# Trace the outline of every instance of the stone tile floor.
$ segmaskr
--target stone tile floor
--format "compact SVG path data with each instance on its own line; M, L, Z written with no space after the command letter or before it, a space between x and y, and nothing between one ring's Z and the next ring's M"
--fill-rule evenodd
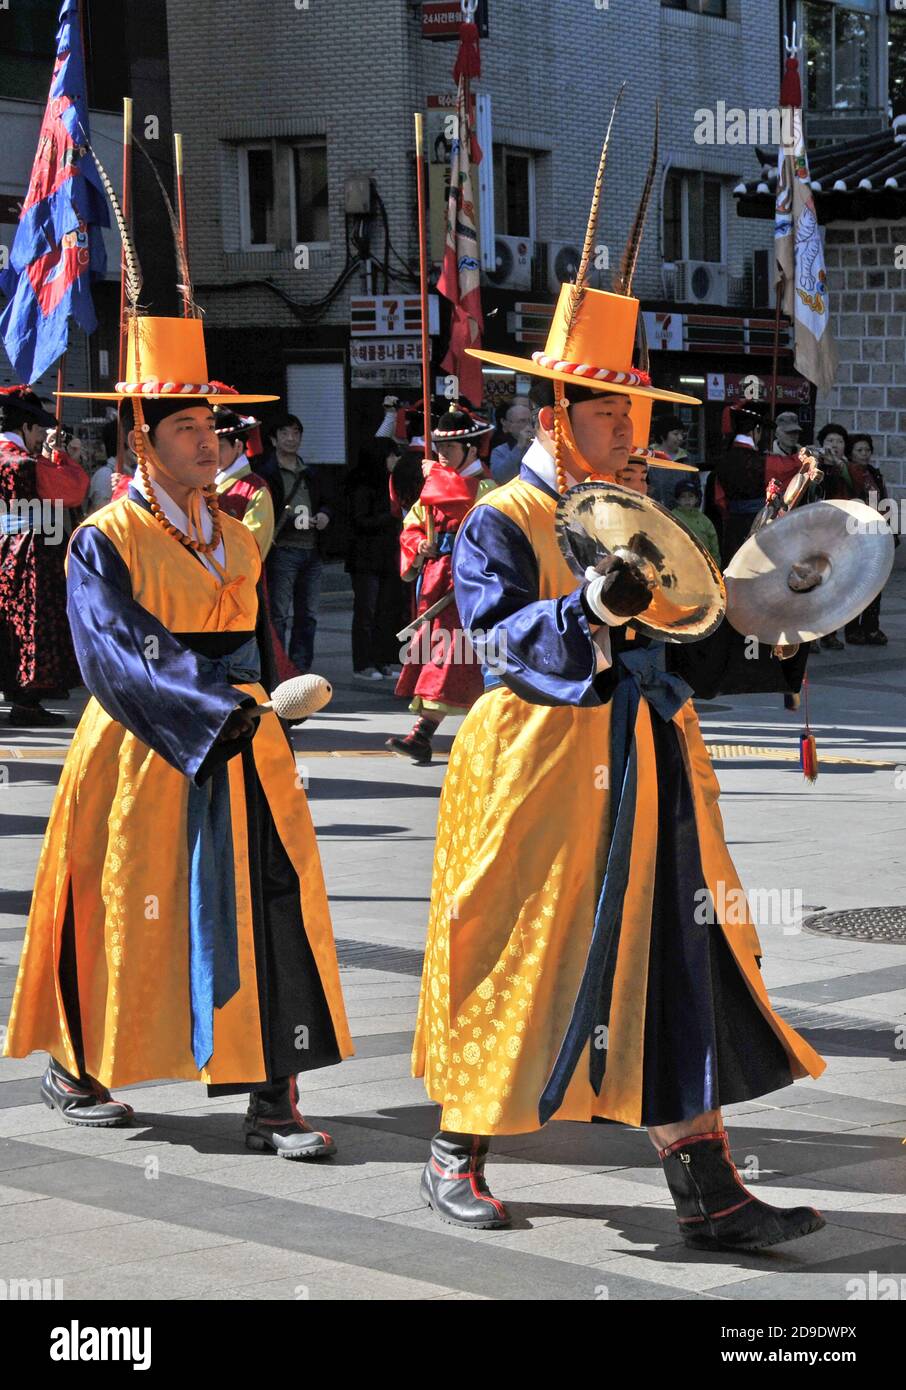
M499 1140L488 1168L495 1192L510 1205L515 1223L508 1233L465 1232L441 1224L421 1205L417 1182L437 1113L408 1069L429 887L433 829L444 763L421 770L383 754L382 739L410 722L388 689L360 690L350 681L347 612L328 604L319 633L318 662L336 685L333 705L294 734L322 847L357 1057L311 1076L303 1094L309 1118L338 1139L338 1157L314 1166L246 1152L240 1138L243 1097L208 1101L203 1086L163 1081L120 1092L137 1108L135 1127L94 1133L62 1125L37 1099L43 1059L0 1060L0 1278L58 1279L65 1299L427 1300L848 1300L855 1280L906 1274L906 947L819 936L801 930L801 916L815 909L903 903L906 875L906 704L906 580L898 569L884 598L888 649L817 655L811 662L811 719L821 748L896 766L828 765L813 787L788 763L751 759L717 760L728 841L747 888L787 888L798 911L762 926L765 980L780 1010L828 1059L823 1077L726 1111L736 1160L746 1180L768 1201L817 1204L829 1218L822 1233L763 1255L708 1255L685 1250L678 1237L669 1196L645 1132L612 1125L551 1124L543 1132ZM69 734L5 732L0 722L0 836L0 1013L11 995L40 841ZM772 696L725 699L699 707L707 742L792 748L801 723ZM445 726L437 744L442 755L454 730Z

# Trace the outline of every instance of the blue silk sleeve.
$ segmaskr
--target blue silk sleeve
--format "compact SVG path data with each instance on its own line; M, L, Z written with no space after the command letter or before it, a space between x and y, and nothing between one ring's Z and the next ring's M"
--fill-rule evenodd
M522 698L534 704L596 706L603 702L595 687L596 650L580 598L581 589L558 599L540 600L538 561L521 527L490 505L474 507L460 528L452 556L456 599L462 622L487 669Z
M67 611L78 662L85 685L108 714L199 786L219 765L241 750L248 738L238 738L218 745L217 739L231 713L240 705L255 702L231 685L212 680L203 658L178 641L157 619L133 599L129 571L114 545L97 527L87 525L75 531L69 550L67 574Z

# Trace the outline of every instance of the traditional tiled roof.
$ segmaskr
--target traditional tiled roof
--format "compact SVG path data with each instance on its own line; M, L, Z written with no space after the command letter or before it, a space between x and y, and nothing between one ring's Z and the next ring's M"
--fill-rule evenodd
M898 116L888 130L808 151L810 177L820 222L869 219L898 220L906 216L906 116ZM738 184L734 190L740 216L773 218L777 180L777 155L771 149L756 147L756 154L762 166L761 178Z

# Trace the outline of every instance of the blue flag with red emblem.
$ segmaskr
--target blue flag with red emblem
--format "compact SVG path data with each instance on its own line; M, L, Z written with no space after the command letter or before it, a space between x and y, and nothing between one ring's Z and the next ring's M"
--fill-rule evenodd
M11 251L9 268L0 275L0 288L9 300L0 317L0 337L20 382L33 383L67 350L69 316L88 334L98 326L91 296L91 283L106 271L106 255L100 227L110 225L107 201L94 163L88 149L88 110L78 0L63 0L60 11L55 65L30 180Z

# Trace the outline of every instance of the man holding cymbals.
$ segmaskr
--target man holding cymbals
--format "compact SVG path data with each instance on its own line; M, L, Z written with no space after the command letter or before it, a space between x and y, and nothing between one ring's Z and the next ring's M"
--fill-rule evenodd
M609 1120L645 1128L659 1155L685 1242L698 1248L756 1249L820 1230L824 1219L810 1207L772 1208L745 1189L730 1156L721 1107L762 1095L822 1070L822 1060L771 1008L758 968L760 948L752 920L728 920L721 908L729 886L742 897L717 808L718 787L684 681L664 670L662 645L638 628L668 632L670 612L688 640L708 631L722 614L723 590L715 565L685 528L642 496L644 483L627 475L637 414L657 399L692 405L696 400L656 389L632 357L639 303L629 293L645 205L644 196L613 293L593 290L585 279L595 236L606 143L577 283L563 286L545 350L527 361L475 349L474 356L534 376L538 427L519 477L478 500L460 527L452 562L457 604L474 643L504 653L455 739L439 808L430 917L412 1068L442 1112L421 1182L422 1199L446 1222L472 1228L504 1228L510 1216L485 1179L485 1160L494 1136L533 1132L551 1120ZM691 570L701 576L685 609L679 583L667 595L667 580ZM583 516L600 526L600 543L582 530Z

